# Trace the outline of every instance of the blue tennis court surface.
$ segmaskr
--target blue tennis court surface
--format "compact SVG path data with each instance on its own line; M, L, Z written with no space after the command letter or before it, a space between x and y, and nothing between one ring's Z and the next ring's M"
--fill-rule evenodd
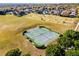
M37 28L29 29L28 29L26 33L24 35L30 39L28 40L30 40L35 43L35 45L39 47L44 46L46 46L51 42L59 37L59 34L50 30L46 28L42 28L36 27Z

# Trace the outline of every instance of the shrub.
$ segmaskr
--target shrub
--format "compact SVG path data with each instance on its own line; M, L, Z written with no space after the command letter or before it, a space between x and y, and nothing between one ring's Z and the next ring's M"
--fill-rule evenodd
M19 48L15 48L17 49L13 49L9 51L4 55L9 56L20 56L22 52L22 50L21 52Z
M25 54L22 56L31 56L31 54L29 53Z

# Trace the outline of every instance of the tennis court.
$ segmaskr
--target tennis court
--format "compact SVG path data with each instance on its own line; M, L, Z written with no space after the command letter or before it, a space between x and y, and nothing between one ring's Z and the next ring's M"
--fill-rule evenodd
M30 41L31 41L36 45L34 46L40 47L45 46L45 47L51 42L59 37L59 34L46 28L42 28L37 27L35 28L26 30L28 31L23 35L27 37L28 37Z

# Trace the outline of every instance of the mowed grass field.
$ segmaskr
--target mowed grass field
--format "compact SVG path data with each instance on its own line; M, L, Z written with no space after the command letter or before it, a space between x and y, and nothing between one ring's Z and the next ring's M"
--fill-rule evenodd
M70 24L66 25L64 25L64 24L60 22L62 20L58 21L58 23L54 21L50 22L50 20L54 20L54 18L57 19L65 19L65 17L56 16L52 15L48 15L44 16L45 15L31 14L30 14L22 17L18 17L13 15L8 15L0 16L0 55L5 55L5 53L11 49L18 48L20 48L22 51L22 55L29 53L33 55L45 55L45 50L39 49L38 49L22 35L23 31L29 28L30 28L41 25L46 26L51 29L57 32L62 33L67 30L70 29L74 29L76 25L72 24L68 25ZM70 20L73 22L75 20L79 20L75 18L73 20L69 19ZM49 21L45 21L48 20L49 19Z

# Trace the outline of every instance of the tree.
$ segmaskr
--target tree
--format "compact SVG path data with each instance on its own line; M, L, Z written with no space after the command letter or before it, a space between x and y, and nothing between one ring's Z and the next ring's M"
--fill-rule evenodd
M70 40L70 38L64 37L63 36L59 38L59 42L61 46L66 48L72 46L73 45L73 41Z
M22 50L21 52L19 48L15 48L17 49L13 49L9 51L4 55L9 56L20 56L22 52Z
M66 56L79 56L79 50L72 49L67 51L65 53Z
M55 44L53 45L48 45L48 47L46 49L46 55L49 56L61 56L65 55L65 51L59 46L61 45Z
M74 41L74 45L75 49L79 49L79 40L75 40L77 41Z
M73 46L74 46L74 41L77 41L79 38L79 32L72 30L68 30L64 33L62 34L64 35L60 36L59 41L60 45L66 48Z

